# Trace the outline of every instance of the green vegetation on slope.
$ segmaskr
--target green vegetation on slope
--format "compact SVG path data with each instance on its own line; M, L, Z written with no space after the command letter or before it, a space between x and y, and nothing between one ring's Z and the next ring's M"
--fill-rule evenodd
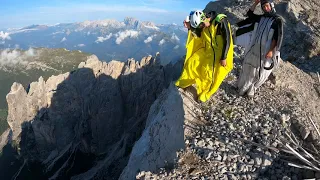
M9 127L6 120L7 114L7 110L5 109L0 109L0 135Z
M34 49L31 55L27 51L17 50L0 50L0 53L9 55L7 59L2 56L0 60L0 127L0 136L8 127L6 120L7 114L7 107L6 96L10 91L11 86L15 82L21 83L26 89L30 83L38 80L41 75L46 81L51 75L56 75L67 72L77 69L80 62L86 61L88 54L83 53L79 51L70 51L63 49L54 49L40 48L38 49ZM13 61L19 61L19 63L14 64L8 64Z

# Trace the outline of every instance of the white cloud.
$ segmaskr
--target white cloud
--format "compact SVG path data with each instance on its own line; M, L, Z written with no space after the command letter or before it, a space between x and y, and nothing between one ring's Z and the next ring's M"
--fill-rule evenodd
M10 67L14 67L14 66L19 64L24 65L25 65L28 63L27 58L29 57L33 57L37 55L37 51L31 48L28 50L23 52L23 51L14 50L8 49L4 49L6 50L1 51L0 56L0 66L4 66L5 65Z
M145 40L144 39L144 43L148 43L152 41L152 37L151 36L149 37Z
M98 37L98 39L94 42L98 43L101 42L101 43L111 38L113 34L111 32L108 36L107 34L106 37Z
M80 47L84 47L86 45L84 44L79 44L76 46Z
M61 34L65 33L61 31L56 32L52 33L52 35Z
M159 42L159 45L163 45L166 41L163 39Z
M151 36L149 36L145 41L144 39L144 43L148 43L152 41L154 36L155 37L158 35L155 34Z
M62 42L66 41L67 40L65 36L61 41Z
M178 37L178 35L177 37L175 33L173 33L171 38L173 41L180 42L180 39Z
M71 32L68 28L67 31L65 32L68 36L69 34L70 36Z
M150 26L146 25L143 27L147 28L152 29L159 31L160 29L161 28L154 26Z
M25 53L25 55L30 56L35 56L36 54L35 50L33 48L29 48Z
M173 48L176 49L177 49L181 46L177 45Z
M139 34L139 32L134 30L125 30L127 31L120 32L119 31L116 35L117 38L115 42L117 43L115 44L121 44L122 41L127 38L137 38Z
M89 32L87 32L88 37L91 33L90 30Z
M8 39L6 40L10 40L11 38L9 35L9 33L1 31L0 32L0 39L4 40Z

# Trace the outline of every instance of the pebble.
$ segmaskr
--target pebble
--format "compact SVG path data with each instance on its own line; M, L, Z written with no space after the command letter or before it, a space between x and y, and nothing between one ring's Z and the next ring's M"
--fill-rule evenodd
M267 158L264 158L263 162L263 166L269 166L273 163Z
M228 156L227 155L225 152L223 155L222 161L226 161Z
M253 159L250 159L248 163L250 165L254 165L255 163Z
M214 152L209 152L209 153L206 159L208 159L206 160L210 159L213 153Z
M195 144L200 147L204 147L205 146L205 142L202 140L201 140Z
M247 180L251 180L252 179L251 175L247 174L249 175L246 176Z
M255 160L255 164L256 166L260 166L262 163L262 159L260 157L256 157Z
M226 167L222 167L220 170L220 174L225 174L227 172L227 168Z
M221 155L217 155L215 158L215 160L220 161L222 160L222 156Z

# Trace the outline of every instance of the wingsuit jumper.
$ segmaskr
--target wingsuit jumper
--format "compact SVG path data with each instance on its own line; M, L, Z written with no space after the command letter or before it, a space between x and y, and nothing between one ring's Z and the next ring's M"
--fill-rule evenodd
M233 68L233 42L230 24L227 19L227 16L223 14L217 14L214 10L214 2L209 2L203 11L199 10L190 13L185 22L185 26L189 29L188 34L188 38L186 44L187 51L182 74L175 84L179 87L186 88L194 84L196 85L198 100L205 102L216 92L224 79Z
M253 97L257 89L267 80L273 69L277 67L280 61L280 50L283 38L283 21L281 17L276 14L276 11L272 0L255 0L255 2L247 13L248 18L237 23L240 28L236 31L235 44L245 47L245 54L241 73L237 85L240 95L245 95L246 93L249 97ZM261 3L261 7L264 13L263 15L257 15L253 13L259 1Z

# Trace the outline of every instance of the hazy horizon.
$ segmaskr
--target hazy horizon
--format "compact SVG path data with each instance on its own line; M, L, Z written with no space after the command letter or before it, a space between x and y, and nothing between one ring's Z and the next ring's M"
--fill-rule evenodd
M170 24L172 23L181 24L186 15L192 10L197 9L203 9L209 1L200 0L196 1L186 0L185 1L179 0L146 0L130 1L126 0L120 1L112 0L105 2L101 0L81 0L77 1L73 0L69 1L61 0L44 1L38 0L31 0L27 2L20 0L4 1L0 7L0 11L4 14L0 23L0 28L1 30L9 28L19 28L35 24L52 25L59 23L69 23L82 22L88 20L92 21L93 20L114 19L122 22L127 17L132 17L142 21L150 21L159 24Z

